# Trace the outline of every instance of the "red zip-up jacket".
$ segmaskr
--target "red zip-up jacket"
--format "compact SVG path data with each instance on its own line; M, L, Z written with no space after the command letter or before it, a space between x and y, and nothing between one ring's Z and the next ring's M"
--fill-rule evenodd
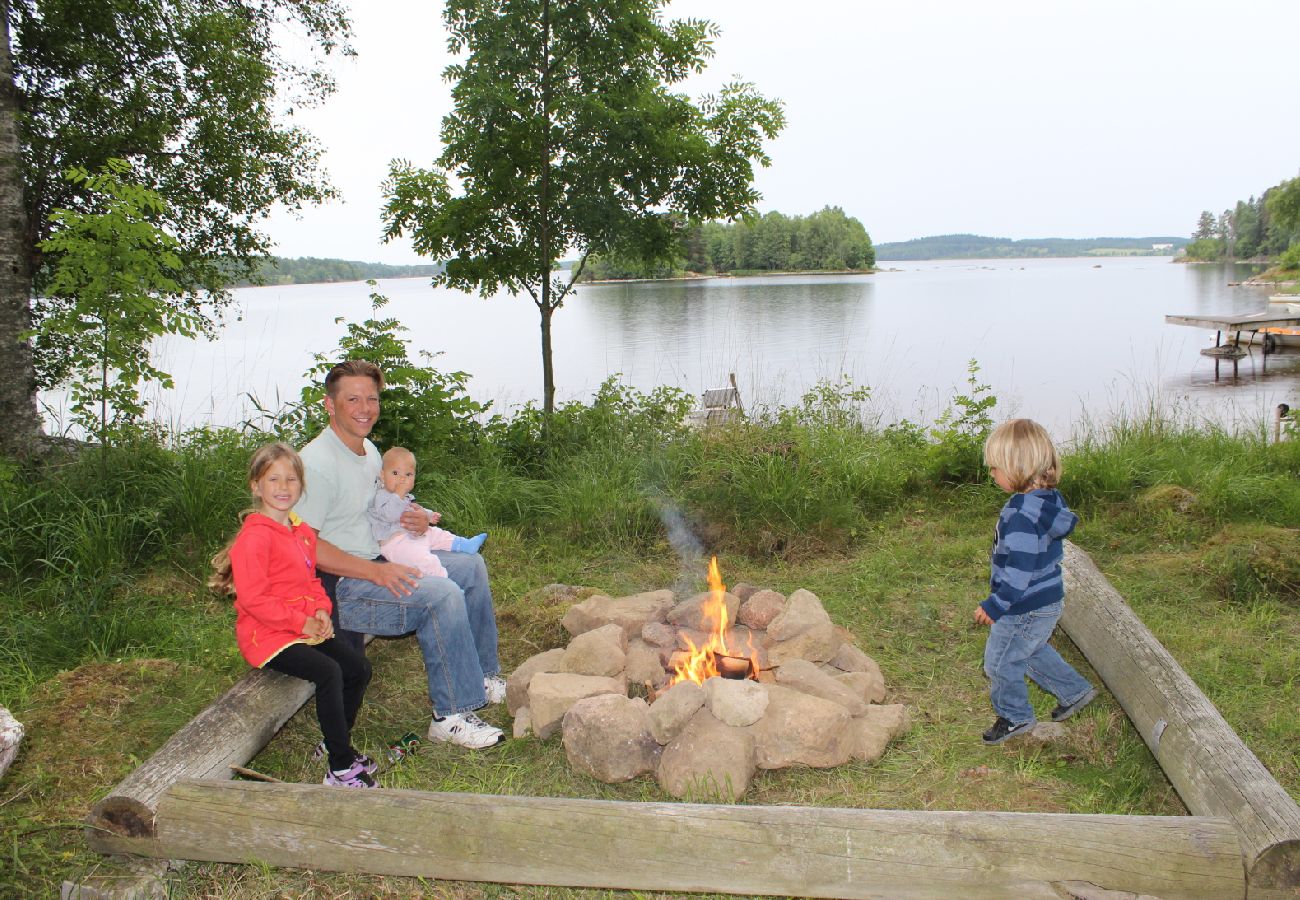
M241 653L250 664L259 668L287 646L296 643L320 643L303 635L304 622L319 610L331 613L332 605L315 573L317 537L314 530L291 513L288 527L258 513L250 513L244 520L241 530L229 551L236 594L236 638Z

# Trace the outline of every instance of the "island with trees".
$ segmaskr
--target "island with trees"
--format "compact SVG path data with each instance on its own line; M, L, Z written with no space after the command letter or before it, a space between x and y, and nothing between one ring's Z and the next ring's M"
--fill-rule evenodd
M866 228L857 219L846 215L840 207L829 206L807 216L788 216L776 211L733 222L690 223L680 229L679 237L671 252L655 260L617 253L591 254L582 277L583 281L679 277L694 275L744 275L780 272L870 272L875 264L876 252Z

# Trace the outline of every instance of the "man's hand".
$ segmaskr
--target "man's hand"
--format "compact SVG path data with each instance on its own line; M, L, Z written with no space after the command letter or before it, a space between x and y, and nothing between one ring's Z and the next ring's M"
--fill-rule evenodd
M430 526L430 514L417 504L412 502L401 515L399 521L402 527L409 532L416 535L422 535Z
M406 596L411 594L418 585L421 575L420 571L413 567L391 562L373 563L372 574L367 576L367 580L387 589L396 596Z
M975 609L974 616L975 622L980 625L991 626L993 621L982 607L977 605Z

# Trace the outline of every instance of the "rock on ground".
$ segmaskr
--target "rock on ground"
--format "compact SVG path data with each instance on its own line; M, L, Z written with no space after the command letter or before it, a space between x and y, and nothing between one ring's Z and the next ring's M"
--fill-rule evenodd
M850 758L852 747L848 725L851 718L843 706L777 684L768 686L769 706L763 718L749 729L755 738L758 766L764 769L773 769L796 765L824 768L843 764Z
M603 694L626 695L626 686L621 679L563 673L542 673L535 674L529 684L528 703L533 730L541 740L548 738L560 728L563 716L574 703L583 698Z
M736 680L714 677L706 680L703 686L706 704L713 716L725 724L736 727L746 727L755 723L764 715L769 703L767 686L745 678Z
M623 782L655 771L662 748L651 735L648 711L645 701L611 694L586 697L573 703L562 719L563 743L569 763L577 770L606 783Z
M755 741L749 730L725 725L702 708L690 720L678 736L662 751L656 776L661 788L676 798L686 798L699 802L731 802L742 796L747 790L756 768Z
M705 695L701 686L689 681L682 681L674 685L658 697L650 707L649 713L651 730L657 742L661 744L668 744L679 734L686 724L705 703Z
M614 677L625 670L627 638L624 631L619 625L611 623L579 634L573 638L564 652L560 667L561 671L575 674Z
M564 648L555 648L535 655L531 657L515 669L507 679L507 707L511 715L515 715L517 710L527 706L529 682L534 675L540 672L558 672L565 652Z

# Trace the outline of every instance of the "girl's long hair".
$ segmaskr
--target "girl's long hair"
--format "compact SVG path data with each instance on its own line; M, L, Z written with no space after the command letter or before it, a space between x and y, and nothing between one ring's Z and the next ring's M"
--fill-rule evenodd
M302 460L295 450L284 442L274 442L263 446L254 453L250 461L247 482L251 489L252 484L258 481L274 463L282 459L288 459L293 467L301 485L305 488L305 476ZM238 536L238 532L212 559L213 574L208 581L208 586L220 593L235 594L233 575L230 557L230 550ZM246 516L258 510L250 507L239 515L241 523Z

